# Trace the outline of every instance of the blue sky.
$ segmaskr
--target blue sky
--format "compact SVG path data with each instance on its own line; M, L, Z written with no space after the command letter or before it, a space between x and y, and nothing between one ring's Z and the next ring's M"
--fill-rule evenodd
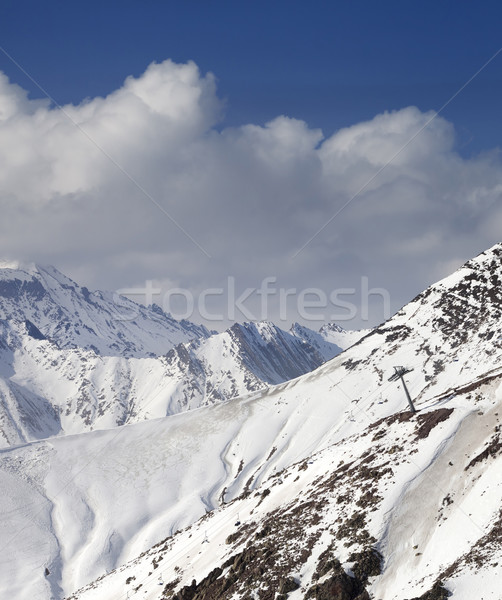
M272 277L274 290L298 289L284 311L277 292L264 315L259 294L251 295L252 310L235 316L236 320L268 318L284 326L303 318L298 309L303 290L315 288L327 297L333 292L350 289L356 312L343 325L364 327L382 320L427 286L499 240L502 229L502 158L501 153L502 51L434 118L436 112L502 47L500 3L452 1L418 2L162 2L153 0L110 2L33 2L5 0L0 5L0 45L34 81L0 51L0 257L52 264L91 289L143 289L150 279L162 293L155 301L163 306L164 291L179 287L197 298L209 289L227 290L212 298L214 311L228 314L229 295L251 288L257 290ZM369 307L363 297L368 288L385 290L388 306L382 306L382 294L373 294ZM317 324L342 318L326 309L320 310ZM44 101L36 80L65 110Z
M117 2L80 2L4 0L0 8L0 44L60 103L77 103L87 96L105 95L120 86L127 75L140 75L149 63L170 58L177 62L195 61L203 72L212 71L218 79L219 94L227 99L225 125L239 125L246 122L263 123L281 114L305 120L312 127L321 127L325 134L371 117L380 112L414 105L424 111L441 107L502 45L501 27L502 9L500 2L437 1L415 2L391 1L315 2L227 2L132 0ZM502 57L491 65L443 111L444 116L456 125L460 151L465 155L501 144L497 125L502 98ZM0 69L36 97L41 94L5 56L0 56Z

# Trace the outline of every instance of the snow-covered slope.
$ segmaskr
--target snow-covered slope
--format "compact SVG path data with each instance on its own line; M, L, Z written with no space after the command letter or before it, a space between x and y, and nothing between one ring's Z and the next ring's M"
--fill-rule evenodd
M499 599L502 552L502 459L500 434L502 415L502 376L498 376L465 392L459 391L454 400L443 399L428 404L417 416L405 411L380 420L297 463L271 473L258 488L248 487L239 497L220 506L194 524L162 540L150 550L69 597L73 600L96 600L128 597L155 600L162 598L204 598L208 600L226 600L243 598L277 599L394 600L441 600L451 590L456 600Z
M312 370L324 362L323 357L308 344L268 324L238 324L228 331L203 340L178 345L163 356L152 358L125 358L101 355L81 349L58 349L52 342L27 335L19 337L6 322L0 322L0 339L3 345L0 349L0 431L5 446L65 433L78 433L98 428L107 428L193 409L253 390L264 389L268 384L281 382Z
M211 576L219 584L204 598L274 598L289 586L279 580L292 576L302 585L287 598L324 598L333 586L353 586L343 597L351 600L366 587L374 599L395 600L418 597L432 587L438 576L456 593L458 600L468 600L482 577L485 598L498 598L497 546L502 495L498 419L502 412L500 339L498 334L502 312L502 246L495 246L420 295L392 319L313 372L267 390L192 411L111 430L53 439L4 450L0 455L1 486L9 492L0 499L5 558L0 579L0 596L20 598L59 598L131 559L136 561L77 595L78 599L105 598L171 598L175 592L186 598L209 592L207 575L233 557L221 574ZM388 379L396 364L415 369L406 378L420 413L398 415L407 406L402 388ZM372 548L382 553L382 574L365 585L365 565L375 571ZM147 548L204 516L202 521L138 559ZM313 578L320 561L328 560L317 584ZM157 584L160 572L166 583L180 579L170 590ZM253 574L243 588L240 564ZM206 587L187 589L193 577ZM225 544L228 535L240 532L240 536ZM372 555L350 556L364 550ZM234 557L245 549L247 557ZM343 575L335 560L342 561Z
M196 408L285 381L310 371L341 351L335 344L311 345L309 329L303 331L304 337L291 335L268 323L237 324L224 333L216 334L186 321L178 322L155 306L146 308L122 298L118 300L111 294L88 292L51 267L32 266L0 269L0 447L67 433L74 434L98 428L108 428Z

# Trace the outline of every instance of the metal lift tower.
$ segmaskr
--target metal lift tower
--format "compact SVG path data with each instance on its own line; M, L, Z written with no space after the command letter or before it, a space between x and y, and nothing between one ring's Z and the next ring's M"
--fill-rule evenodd
M394 368L395 372L389 379L388 381L396 381L400 378L407 398L407 399L411 412L413 413L417 412L415 408L408 390L406 384L404 380L404 375L414 370L412 369L406 368L402 366L395 366Z

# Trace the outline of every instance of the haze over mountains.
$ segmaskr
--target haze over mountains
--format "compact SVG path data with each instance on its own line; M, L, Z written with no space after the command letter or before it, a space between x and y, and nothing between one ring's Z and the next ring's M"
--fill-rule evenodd
M332 325L316 333L297 325L285 333L268 323L237 325L219 335L187 323L177 324L154 309L144 309L143 320L159 319L171 344L156 355L145 340L151 332L147 323L116 325L117 349L112 328L104 325L112 310L101 293L89 294L101 316L94 321L81 289L58 274L47 288L47 271L5 271L2 299L2 428L5 440L0 462L2 531L1 596L12 598L70 598L84 600L131 598L186 600L236 599L435 600L453 595L454 600L499 599L502 558L502 484L500 424L502 413L502 245L496 245L422 293L390 319L338 353L345 334ZM406 378L418 412L411 415L401 386L388 380L397 364L413 369Z

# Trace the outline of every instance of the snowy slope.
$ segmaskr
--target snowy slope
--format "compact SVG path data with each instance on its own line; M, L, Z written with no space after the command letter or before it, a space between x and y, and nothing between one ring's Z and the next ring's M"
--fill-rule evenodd
M359 527L354 503L377 502L375 512L364 517L369 532L347 549L376 544L383 556L383 574L370 585L382 600L410 598L423 594L446 568L454 569L444 575L462 590L474 588L468 565L497 521L500 504L500 483L492 464L500 464L495 431L501 411L500 374L502 367L498 329L501 317L502 248L497 246L469 262L459 271L425 291L385 324L312 373L261 392L165 418L114 429L30 444L1 452L0 472L10 493L1 510L9 517L2 521L5 560L0 586L2 597L51 598L67 594L129 560L224 502L228 505L172 541L178 550L164 557L166 583L181 568L179 587L190 583L193 574L199 584L211 570L220 565L227 547L221 540L232 532L237 511L243 524L263 518L277 508L274 518L288 511L288 502L309 501L317 492L316 501L298 509L295 515L312 515L302 530L306 536L313 526L340 561L350 560L341 541ZM143 585L133 597L161 598L162 587L142 582L155 567L140 562L102 580L79 598L126 598L126 578L135 576ZM414 369L406 378L418 408L436 416L391 417L407 406L402 388L388 379L397 363ZM307 459L307 470L300 478L273 475ZM311 585L314 563L288 566L295 578L303 573ZM303 533L297 531L286 554L302 556ZM409 540L401 531L411 532L418 520L410 507L425 503L421 524ZM437 524L435 511L455 515L449 527ZM265 495L259 511L255 505L264 489L273 485L282 492ZM354 468L339 464L354 462L373 483L354 476ZM273 580L263 582L265 598L276 596ZM335 477L334 495L324 502L329 478ZM416 436L426 422L435 425L427 437ZM468 512L477 526L469 528L459 517ZM440 480L432 495L429 473ZM18 544L19 540L36 540L35 546ZM230 503L244 493L243 504ZM25 564L44 566L29 572ZM312 546L313 562L321 555ZM19 579L7 577L15 568ZM472 598L463 590L457 598ZM297 591L287 597L302 598ZM207 529L209 543L202 543ZM338 493L344 485L348 495ZM258 530L255 538L266 539ZM458 572L451 564L458 559ZM440 562L439 553L448 551Z
M176 592L188 599L190 588L205 599L253 598L272 599L287 590L289 599L300 600L306 598L402 600L421 597L428 600L447 596L427 594L432 590L453 590L455 600L499 599L502 551L501 505L502 497L502 452L493 457L485 450L492 447L501 423L502 377L498 376L468 392L458 393L454 401L444 400L430 404L417 416L404 412L384 419L283 470L271 474L259 488L250 490L215 510L191 526L162 541L151 550L71 596L72 600L118 599L123 597L153 599L172 598Z
M358 342L361 338L370 333L371 329L353 330L347 330L334 323L329 323L324 325L320 328L319 333L325 341L331 344L336 344L344 350Z

